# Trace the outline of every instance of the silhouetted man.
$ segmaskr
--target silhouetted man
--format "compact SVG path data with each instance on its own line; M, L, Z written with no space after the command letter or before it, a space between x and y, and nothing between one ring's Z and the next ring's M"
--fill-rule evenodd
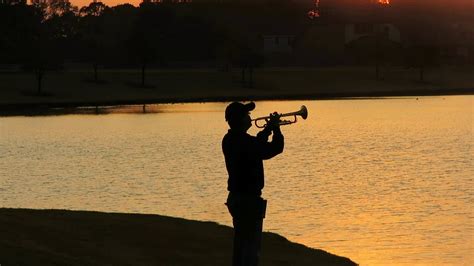
M228 187L229 195L226 203L233 220L234 232L233 255L233 266L258 266L263 220L265 216L266 202L261 196L261 192L264 186L264 177L263 160L270 159L283 151L284 145L284 139L279 126L279 117L277 113L271 114L266 127L254 137L246 133L252 124L249 112L256 108L254 103L243 104L239 102L233 102L226 107L225 117L230 127L222 142L222 147L228 173ZM273 133L272 141L268 143L268 138Z

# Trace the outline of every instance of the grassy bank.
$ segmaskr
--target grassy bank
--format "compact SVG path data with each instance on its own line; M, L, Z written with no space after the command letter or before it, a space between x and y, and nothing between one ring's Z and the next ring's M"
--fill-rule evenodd
M241 73L238 68L231 72L220 72L212 69L198 70L149 70L147 74L145 87L140 87L140 70L103 70L99 72L100 83L91 82L93 72L86 70L47 72L43 81L43 91L41 95L37 94L35 77L33 73L0 73L0 111L23 109L29 107L69 107L93 105L113 105L182 102L225 101L238 99L255 100L282 99L316 99L346 97L367 97L388 96L474 94L474 67L449 67L426 69L424 76L424 81L420 81L418 70L392 67L381 69L381 79L375 80L375 69L367 67L335 67L331 68L283 68L257 69L254 74L254 86L250 88L243 88L241 82Z
M0 265L14 265L230 265L232 245L232 229L212 222L201 222L154 215L106 213L75 211L50 210L0 209ZM316 250L291 242L280 236L272 233L263 233L262 265L356 265L349 259L333 255L321 250Z

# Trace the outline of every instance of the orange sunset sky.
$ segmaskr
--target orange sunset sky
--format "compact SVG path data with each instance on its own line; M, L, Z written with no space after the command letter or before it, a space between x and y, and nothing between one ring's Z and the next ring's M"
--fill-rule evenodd
M474 0L396 0L399 2L420 2L427 5L430 5L434 3L440 4L441 3L452 5L462 4L470 8L474 7ZM133 5L138 6L142 0L98 0L109 6L115 6L120 4L129 3ZM93 1L91 0L70 0L72 4L81 7L87 5ZM310 3L315 0L293 0L299 2L306 2ZM383 2L393 2L390 0L377 0ZM352 0L356 2L361 0Z
M115 6L121 4L129 3L133 5L138 6L141 1L143 0L101 0L101 2L102 2L109 6ZM85 6L92 2L92 0L70 0L72 4L73 4L80 7L83 6Z
M376 0L382 2L387 2L391 3L396 1L399 2L408 3L412 2L421 3L427 6L433 5L438 6L446 4L452 6L462 6L470 9L474 8L474 0L392 0ZM109 6L114 6L127 3L137 6L143 1L141 0L99 0ZM69 0L74 5L80 7L88 5L93 1L91 0ZM304 2L311 3L315 0L294 0L295 2L306 3ZM352 1L356 2L360 0L345 0L348 2Z

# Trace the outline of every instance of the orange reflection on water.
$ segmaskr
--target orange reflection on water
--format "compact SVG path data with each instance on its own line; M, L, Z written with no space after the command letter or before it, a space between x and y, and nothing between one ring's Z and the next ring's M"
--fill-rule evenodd
M474 167L472 162L473 142L473 97L426 97L397 99L317 102L307 104L309 112L308 120L282 129L286 137L285 151L281 156L266 162L267 184L265 195L269 200L269 213L266 221L267 229L281 232L292 240L350 258L363 265L469 265L474 262L472 256L472 225L474 214L471 207ZM298 103L272 103L257 104L256 117L275 110L288 111L297 109ZM285 223L273 220L285 215ZM297 235L290 235L292 230L299 231ZM282 183L281 177L291 177Z
M294 241L349 258L362 265L474 265L472 240L474 215L472 208L474 180L473 147L473 96L326 101L289 101L259 102L251 117L261 117L275 111L283 113L297 111L303 103L308 109L308 118L294 125L281 127L285 138L285 149L283 153L265 163L265 182L264 197L268 199L268 211L263 230L276 232ZM228 129L223 115L227 103L146 106L152 113L143 114L140 106L128 107L127 114L0 118L2 157L0 164L0 203L3 207L75 209L116 212L154 213L200 220L210 220L231 226L231 219L225 207L227 175L220 142ZM253 126L249 133L255 134L259 131Z

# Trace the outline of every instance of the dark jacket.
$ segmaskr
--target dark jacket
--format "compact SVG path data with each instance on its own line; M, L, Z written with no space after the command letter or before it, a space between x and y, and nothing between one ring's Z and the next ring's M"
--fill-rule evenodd
M283 151L284 145L284 138L279 129L273 131L272 141L268 143L268 139L271 132L268 130L264 130L258 133L256 137L243 132L237 132L230 129L223 139L222 146L229 178L228 179L228 190L233 193L240 194L246 194L260 196L264 185L264 177L263 160L270 159Z

